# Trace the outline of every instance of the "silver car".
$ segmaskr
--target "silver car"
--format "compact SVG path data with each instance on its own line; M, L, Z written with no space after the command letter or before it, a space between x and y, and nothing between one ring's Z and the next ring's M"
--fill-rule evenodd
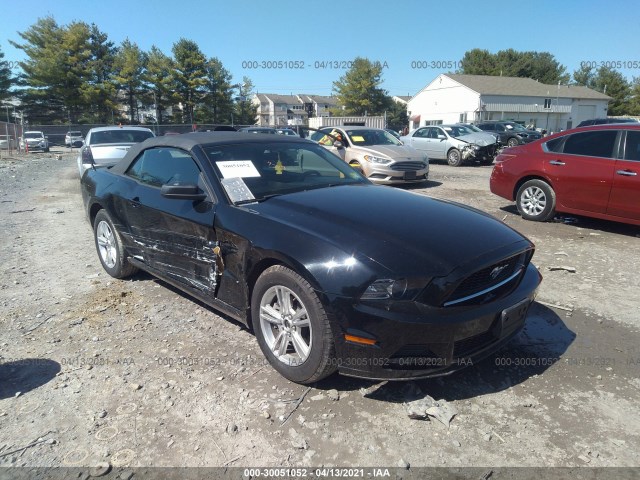
M478 161L484 165L491 165L497 153L498 145L496 135L484 132L471 126L459 124L447 124L421 127L411 132L406 136L400 137L403 142L425 153L432 159L445 160L452 166L460 166L466 161Z
M328 149L365 175L370 180L375 183L388 184L422 182L428 178L429 166L429 159L426 154L404 144L384 129L365 127L325 127L312 134L310 138Z
M26 131L20 139L20 147L22 151L30 151L28 152L39 150L45 152L49 152L49 143L47 138L42 131Z
M83 146L77 159L78 168L81 177L86 170L93 166L99 166L101 167L110 166L118 162L127 152L132 145L139 143L147 139L155 136L151 130L143 127L125 126L112 126L108 127L99 127L90 129L87 135Z

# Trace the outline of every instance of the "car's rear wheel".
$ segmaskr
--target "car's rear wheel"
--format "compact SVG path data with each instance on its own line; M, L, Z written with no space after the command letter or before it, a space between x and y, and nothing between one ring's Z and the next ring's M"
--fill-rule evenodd
M313 383L333 373L336 369L334 339L327 315L318 297L309 283L302 277L286 267L278 265L266 269L258 279L253 290L251 306L253 326L260 347L270 364L282 375L289 380L303 384Z
M518 138L517 140L514 136L507 141L507 146L509 147L513 147L518 145L519 143Z
M453 148L448 152L447 157L447 161L450 166L458 167L458 166L462 165L462 157L460 151L457 149Z
M546 221L554 216L555 212L556 196L552 187L543 180L535 179L526 182L521 186L517 193L516 198L517 207L522 217L528 220L537 221Z
M113 224L113 221L105 210L100 210L97 214L94 221L94 236L97 252L102 265L106 272L111 276L119 279L128 277L139 271L136 267L128 263L122 241L120 236Z

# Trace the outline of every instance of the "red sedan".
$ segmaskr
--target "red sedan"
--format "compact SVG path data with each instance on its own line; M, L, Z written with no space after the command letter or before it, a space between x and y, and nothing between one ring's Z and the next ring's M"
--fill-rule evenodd
M640 225L640 124L609 124L569 130L528 144L506 149L497 157L490 181L490 188L493 193L509 200L515 200L518 209L523 218L535 221L545 221L553 218L556 211Z

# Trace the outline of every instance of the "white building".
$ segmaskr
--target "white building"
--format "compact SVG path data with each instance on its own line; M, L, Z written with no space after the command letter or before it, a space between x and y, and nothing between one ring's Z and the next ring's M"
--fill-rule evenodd
M606 117L610 97L587 87L543 84L528 78L451 74L441 74L407 102L411 129L426 125L487 120L512 120L549 131L556 131L572 128L585 119Z
M251 101L258 107L257 115L258 121L258 125L269 126L308 125L308 118L330 116L329 109L336 107L337 103L335 97L302 94L296 95L256 94Z

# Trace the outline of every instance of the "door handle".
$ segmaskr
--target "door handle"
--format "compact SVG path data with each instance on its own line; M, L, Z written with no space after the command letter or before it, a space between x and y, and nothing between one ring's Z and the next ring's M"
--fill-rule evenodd
M129 205L134 208L139 208L140 206L140 201L139 197L134 197L134 198L128 201Z
M632 171L626 170L618 170L617 169L616 174L620 175L629 176L636 176L637 174L637 173Z
M560 161L556 160L551 160L549 163L552 165L563 166L565 165L565 162Z

